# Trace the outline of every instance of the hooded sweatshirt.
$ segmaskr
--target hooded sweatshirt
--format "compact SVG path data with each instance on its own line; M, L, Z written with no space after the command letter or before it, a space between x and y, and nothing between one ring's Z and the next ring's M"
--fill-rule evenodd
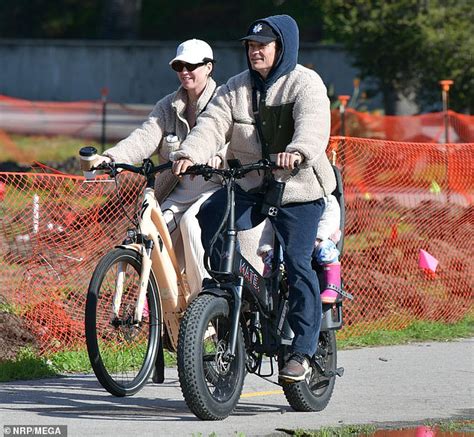
M249 65L249 69L231 78L220 89L179 149L170 155L171 159L187 158L196 163L204 163L228 142L227 159L237 158L244 164L256 162L263 157L262 145L258 137L252 103L252 89L256 86L263 133L271 153L299 151L303 158L303 162L298 173L292 176L289 171L279 171L278 176L287 181L282 204L312 201L331 194L336 184L333 170L325 153L330 133L330 111L326 88L317 73L298 64L298 28L295 21L289 16L281 15L258 20L254 24L264 22L271 26L279 37L282 50L272 69L264 81ZM253 172L237 182L245 191L261 186L263 176L257 172Z
M297 63L299 48L299 32L297 24L293 18L287 15L276 15L264 19L258 20L251 24L250 29L259 23L267 23L274 31L278 35L281 46L281 50L280 55L265 81L252 67L249 59L247 55L247 63L251 77L255 85L260 92L265 93L268 88L279 78L289 73L296 67Z

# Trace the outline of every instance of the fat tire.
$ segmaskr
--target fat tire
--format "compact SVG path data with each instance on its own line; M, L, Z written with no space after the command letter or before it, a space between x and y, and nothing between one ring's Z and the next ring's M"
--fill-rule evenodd
M325 377L319 372L317 368L313 365L312 374L312 378L318 378L322 387L317 390L311 390L308 380L297 383L282 382L282 387L286 398L291 407L296 411L301 412L316 412L324 410L330 401L334 389L335 381L335 376ZM337 349L335 332L332 330L321 332L319 338L320 346L326 349L328 354L327 363L327 370L335 371L337 364Z
M147 292L149 319L153 322L148 324L149 328L147 339L146 353L136 376L126 382L118 380L109 372L102 356L98 341L100 334L97 330L97 318L98 306L101 296L101 289L108 272L119 262L127 263L133 268L139 278L142 264L141 255L132 249L116 248L105 255L98 263L90 281L86 303L85 316L85 327L86 341L89 358L94 372L101 385L111 394L118 397L130 396L136 394L144 386L153 370L158 350L158 346L161 335L162 316L159 301L159 291L153 275L150 275Z
M243 385L245 373L245 352L242 332L240 326L238 331L236 355L231 363L229 384L231 392L225 400L215 398L208 387L208 383L213 384L218 380L218 371L209 376L209 366L206 370L203 358L203 349L204 335L211 321L218 317L230 326L229 305L228 301L224 298L208 294L203 294L194 299L188 308L181 322L178 340L177 355L177 365L180 384L184 399L190 410L199 418L203 420L221 420L229 416L234 410L240 397Z

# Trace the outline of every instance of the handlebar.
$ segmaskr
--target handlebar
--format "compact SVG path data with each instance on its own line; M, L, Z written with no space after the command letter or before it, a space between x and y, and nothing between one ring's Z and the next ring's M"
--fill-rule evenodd
M280 168L273 162L266 159L262 159L257 162L243 165L237 160L228 160L229 168L215 168L205 164L198 164L188 167L186 171L181 174L186 175L202 175L205 179L209 179L213 175L218 175L224 178L229 179L227 178L239 179L243 178L247 174L253 171L257 171L270 169L271 170Z
M218 175L224 178L242 179L247 174L253 171L281 169L276 163L267 159L263 159L256 162L243 165L237 160L228 160L229 168L215 168L205 164L197 164L187 168L181 175L200 175L209 180L213 175ZM171 169L173 164L171 161L161 165L155 166L150 159L145 159L140 167L129 164L111 162L105 163L101 163L90 170L100 170L108 172L113 176L117 175L119 169L142 175L146 177ZM299 162L296 162L295 168L297 169Z
M91 170L98 170L105 171L109 173L114 177L118 172L118 170L125 170L133 173L140 174L146 176L150 176L155 174L172 168L172 162L168 162L164 164L156 166L153 163L150 159L144 159L142 166L136 166L128 164L111 162L105 163L105 162L91 168Z

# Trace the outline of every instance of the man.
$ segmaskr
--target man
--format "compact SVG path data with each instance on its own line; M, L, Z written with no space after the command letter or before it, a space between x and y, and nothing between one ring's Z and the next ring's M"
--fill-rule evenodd
M228 143L228 157L240 159L243 165L272 155L277 165L283 168L274 176L285 178L286 184L281 206L276 216L269 217L283 249L289 284L289 307L288 320L295 335L292 344L290 358L280 372L280 378L290 382L303 380L310 371L309 359L316 352L322 313L319 287L315 272L311 269L311 260L318 223L324 209L324 198L335 189L335 176L325 153L330 131L330 109L326 89L321 79L315 72L297 64L299 41L299 34L296 22L286 14L255 20L244 39L249 69L233 77L221 88L179 150L173 154L175 174L179 174L195 163L205 163L223 145ZM239 230L254 227L266 218L261 212L263 197L262 189L265 185L262 175L254 172L240 181L236 194L236 223ZM216 211L225 211L226 189L215 192L202 207L197 217L201 226L203 243L208 252L211 240L222 218ZM218 265L215 256L210 258L213 269ZM297 161L299 165L298 171L294 171Z

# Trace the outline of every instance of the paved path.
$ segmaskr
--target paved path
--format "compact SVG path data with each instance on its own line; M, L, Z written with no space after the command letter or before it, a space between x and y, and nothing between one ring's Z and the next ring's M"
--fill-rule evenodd
M333 397L327 409L320 413L295 413L288 405L279 387L252 375L247 376L241 400L235 413L226 420L218 422L203 422L194 417L186 407L179 388L176 369L167 369L167 382L162 386L150 384L132 398L114 398L102 389L92 375L76 375L67 377L8 383L0 383L0 433L5 425L68 425L68 437L103 436L207 436L214 432L219 436L234 436L237 431L248 436L280 435L278 429L317 429L324 426L336 426L344 424L421 424L429 419L474 419L474 338L454 342L413 344L401 346L368 348L339 352L338 364L345 367L345 375L338 379Z

